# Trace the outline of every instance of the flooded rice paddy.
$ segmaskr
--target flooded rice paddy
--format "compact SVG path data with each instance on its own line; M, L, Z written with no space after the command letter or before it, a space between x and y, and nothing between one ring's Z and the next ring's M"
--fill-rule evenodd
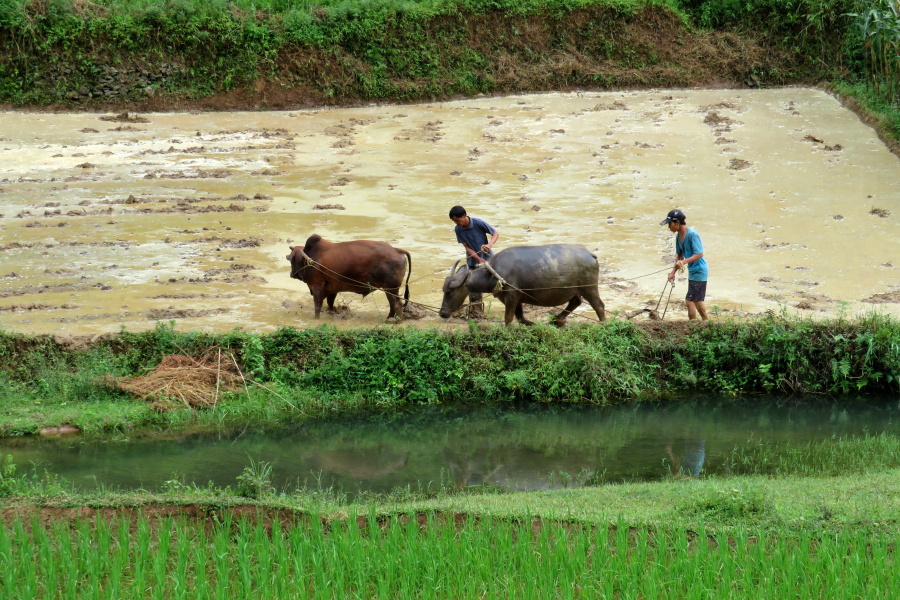
M510 410L491 408L422 412L412 415L306 423L293 430L271 433L238 431L221 436L189 435L173 438L96 439L75 437L48 439L0 439L0 455L10 454L23 471L47 469L85 490L100 486L158 489L169 481L205 486L209 480L220 486L232 485L251 458L273 464L273 483L280 489L332 487L353 495L361 491L388 492L398 487L464 487L488 484L528 490L543 489L601 481L654 480L670 475L741 474L741 467L728 459L736 448L748 450L763 443L798 445L842 436L900 432L900 410L895 399L886 404L858 402L846 405L820 403L789 405L762 398L742 405L712 397L689 402L609 407L563 407Z
M629 312L657 304L665 274L633 279L662 268L674 259L671 234L658 223L672 207L681 207L702 237L711 271L707 302L727 314L753 314L782 305L809 315L875 307L900 315L900 163L865 125L827 93L809 89L563 93L487 98L431 104L285 112L147 114L118 120L98 114L0 113L0 328L39 333L91 333L151 327L156 320L179 319L183 328L270 330L283 325L303 326L312 323L312 301L305 286L289 278L287 249L315 232L331 240L377 239L409 250L413 255L412 299L438 306L442 276L461 253L446 212L456 203L501 229L499 246L568 242L584 243L602 263L601 295L610 311ZM343 294L343 310L323 319L343 326L379 323L388 313L383 294L367 298ZM431 327L442 322L430 314L418 322ZM680 280L673 298L683 298L687 282ZM686 315L681 302L673 307L677 319Z

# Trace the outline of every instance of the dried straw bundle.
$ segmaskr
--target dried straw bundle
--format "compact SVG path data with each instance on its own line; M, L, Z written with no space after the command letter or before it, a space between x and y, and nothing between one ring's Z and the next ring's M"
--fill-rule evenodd
M214 348L197 357L174 355L165 357L153 372L140 376L114 379L108 382L119 389L138 397L153 402L153 406L159 410L166 410L170 405L169 400L179 400L189 407L213 407L218 403L220 393L236 391L247 386L243 376L232 354L219 348Z

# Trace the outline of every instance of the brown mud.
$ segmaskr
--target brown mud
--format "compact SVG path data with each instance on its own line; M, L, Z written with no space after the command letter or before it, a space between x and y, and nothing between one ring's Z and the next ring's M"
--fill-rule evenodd
M443 206L449 197L501 229L500 247L580 242L601 261L601 294L611 315L643 322L659 301L665 267L675 260L671 234L658 221L672 206L683 208L710 248L711 282L707 306L713 314L750 316L781 305L816 314L834 312L846 301L852 310L872 308L861 300L887 292L898 247L900 165L866 126L821 89L787 88L776 90L703 90L523 95L411 106L283 112L128 115L145 120L139 133L80 133L99 123L99 115L21 113L0 122L0 242L0 327L31 333L77 334L152 327L153 320L182 320L191 328L273 330L284 325L315 326L306 287L291 278L284 257L288 247L317 232L328 239L380 239L413 252L412 300L433 307L441 304L440 283L459 252ZM384 295L341 295L342 308L320 320L345 327L383 324L386 313ZM466 327L464 319L442 320L421 307L409 317L422 327ZM683 273L665 318L684 319ZM589 322L595 315L582 305L569 322ZM865 253L848 251L855 239L871 240ZM489 318L500 319L501 303L489 300ZM883 308L894 313L900 306L884 297ZM527 309L541 320L556 311ZM320 200L340 195L340 205ZM349 142L333 149L335 139Z
M283 530L299 524L309 525L316 516L304 511L285 507L271 507L249 504L227 506L196 504L173 504L148 503L132 506L94 507L87 506L57 507L25 505L0 509L0 521L9 529L17 519L49 529L61 523L73 528L82 523L116 525L127 521L130 533L136 534L139 520L147 520L152 535L158 533L161 527L169 527L172 521L190 524L210 534L221 528L224 523L245 521L262 526L270 536L276 524ZM470 525L480 526L485 520L483 516L469 513L438 511L380 515L375 519L378 529L386 529L396 523L405 526L413 519L421 532L429 527L451 524L458 530ZM576 521L554 519L509 517L505 519L490 517L487 522L508 521L519 529L527 527L534 538L544 530L561 528L569 532L586 529L594 530L596 526ZM356 525L363 534L369 530L371 524L369 516L351 516L342 510L317 516L326 533L337 523L343 523L355 517ZM606 524L610 542L616 542L617 524ZM638 528L631 526L629 530L629 541L636 541ZM707 542L714 550L718 545L716 539L708 534ZM689 540L693 545L699 538L695 532L688 530Z
M170 519L191 523L196 527L201 527L208 532L213 531L227 521L237 522L243 520L260 524L270 533L277 522L283 529L300 523L309 524L314 517L307 512L288 508L260 506L252 504L225 506L194 504L172 504L148 503L135 506L92 507L88 506L66 507L56 507L25 505L0 509L0 522L10 524L19 519L49 527L59 523L67 523L71 526L86 522L94 524L99 522L114 523L129 522L131 532L137 531L137 522L142 519L148 520L152 532L168 524ZM385 528L398 521L405 526L412 517L423 530L431 523L442 524L452 522L459 528L472 521L479 522L481 518L463 513L451 513L437 511L433 513L402 514L394 516L381 516L377 518L378 527ZM326 529L335 521L345 521L350 518L345 511L319 515L319 520ZM545 526L554 524L573 525L560 521L545 521L539 518L532 518L532 529L537 533ZM368 516L356 516L357 526L363 531L367 530L370 524ZM519 519L510 519L518 523Z

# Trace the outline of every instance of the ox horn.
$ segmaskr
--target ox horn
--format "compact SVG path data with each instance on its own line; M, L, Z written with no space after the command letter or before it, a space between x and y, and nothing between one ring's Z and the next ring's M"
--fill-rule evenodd
M452 277L456 272L458 264L461 262L461 259L458 259L451 268L449 274Z

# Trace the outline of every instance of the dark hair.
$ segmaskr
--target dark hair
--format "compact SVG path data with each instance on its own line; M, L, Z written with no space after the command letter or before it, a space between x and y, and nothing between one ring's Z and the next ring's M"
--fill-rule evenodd
M465 209L461 206L457 205L457 206L452 207L449 213L449 216L451 219L456 218L461 218L467 214Z

